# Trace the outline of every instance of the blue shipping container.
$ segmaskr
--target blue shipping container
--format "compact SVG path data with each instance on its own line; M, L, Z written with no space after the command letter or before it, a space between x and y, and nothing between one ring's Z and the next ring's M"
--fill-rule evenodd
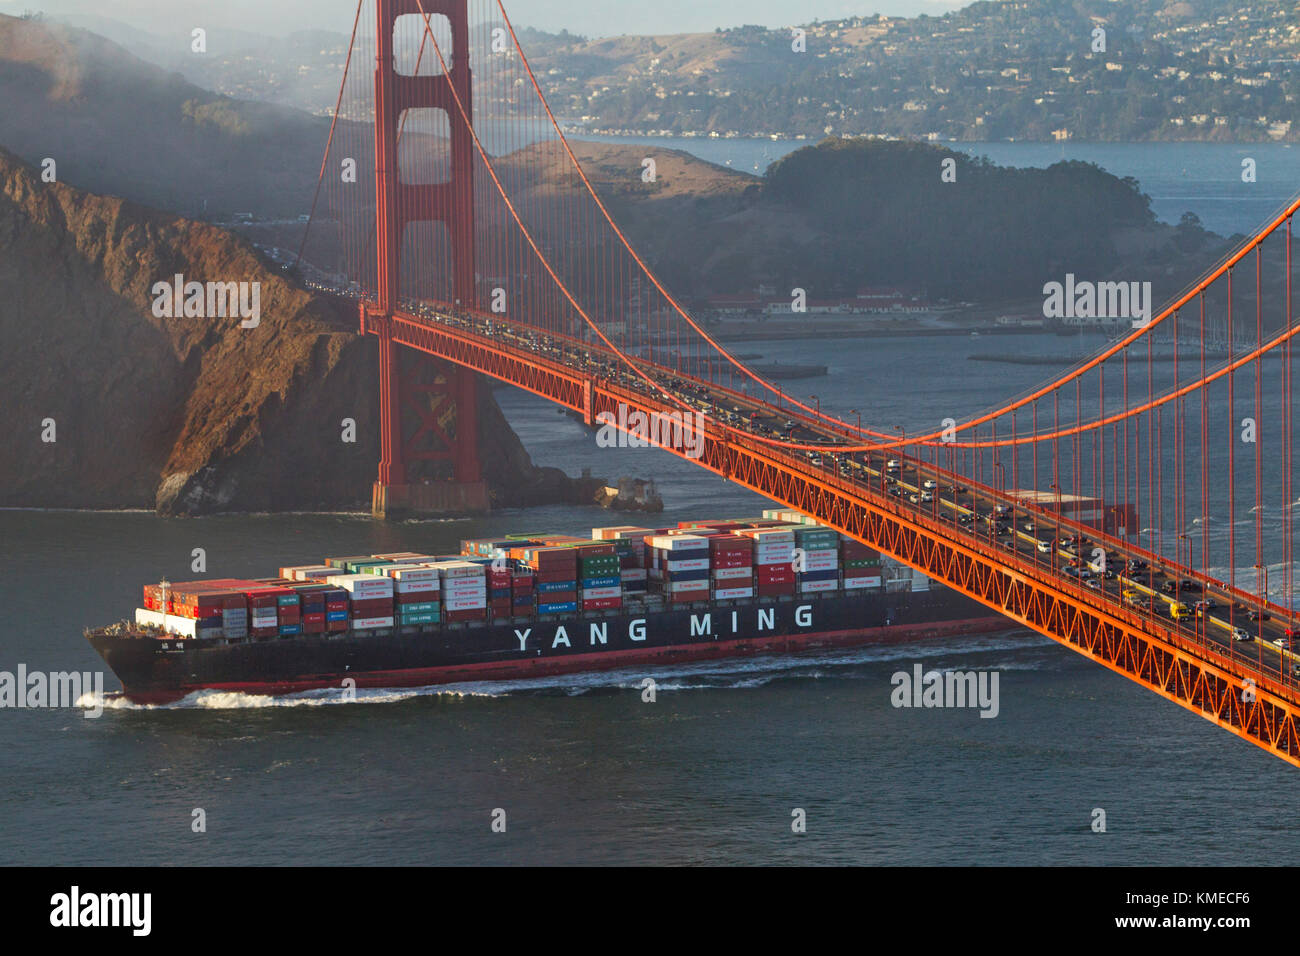
M572 612L577 610L577 602L569 602L538 604L538 612L543 614L564 613Z

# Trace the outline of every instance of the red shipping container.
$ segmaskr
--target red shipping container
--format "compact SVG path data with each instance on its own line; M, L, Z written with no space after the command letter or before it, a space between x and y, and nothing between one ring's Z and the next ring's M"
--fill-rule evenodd
M379 598L352 602L351 611L353 617L362 618L391 616L394 603L391 598Z
M611 597L609 598L589 599L581 602L581 608L584 610L595 610L619 608L622 606L622 597Z
M565 570L539 570L536 575L536 583L552 583L576 579L576 564Z
M481 609L470 609L444 612L444 619L451 622L456 622L474 620L482 620L486 618L486 608Z
M326 632L340 632L347 631L350 626L350 622L346 621L326 621Z
M577 589L559 592L541 592L537 595L538 603L546 604L572 602L578 600L578 592Z
M437 590L424 591L401 593L395 594L395 600L397 605L411 604L434 603L440 601L441 592Z
M668 595L668 602L673 604L703 602L709 600L710 595L708 589L699 591L681 592Z

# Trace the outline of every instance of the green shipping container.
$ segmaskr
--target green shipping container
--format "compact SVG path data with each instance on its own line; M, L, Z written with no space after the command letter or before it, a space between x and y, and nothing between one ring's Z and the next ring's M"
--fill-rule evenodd
M414 614L420 614L437 611L439 606L437 602L420 602L422 603L404 604L399 606L399 612L401 615Z
M432 612L409 615L404 614L399 617L399 625L404 626L408 626L424 624L438 623L440 615Z

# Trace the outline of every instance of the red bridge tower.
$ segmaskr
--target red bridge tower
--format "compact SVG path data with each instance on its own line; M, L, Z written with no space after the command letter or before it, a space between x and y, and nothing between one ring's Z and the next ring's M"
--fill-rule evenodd
M400 512L485 511L489 506L486 483L482 479L478 450L478 376L462 367L413 354L402 357L393 341L391 319L399 303L401 246L408 224L439 221L445 225L452 265L450 305L473 309L476 303L472 136L457 106L457 96L473 122L467 0L421 0L436 31L440 14L450 24L451 50L441 49L450 72L437 75L399 74L394 55L394 33L400 16L415 15L423 31L422 5L414 0L376 0L375 118L377 302L361 305L361 330L379 337L381 460L372 495L372 513L378 517ZM402 183L398 155L398 133L403 114L410 110L439 110L446 115L450 132L449 178L443 182L423 184ZM439 65L430 39L424 50L422 63Z

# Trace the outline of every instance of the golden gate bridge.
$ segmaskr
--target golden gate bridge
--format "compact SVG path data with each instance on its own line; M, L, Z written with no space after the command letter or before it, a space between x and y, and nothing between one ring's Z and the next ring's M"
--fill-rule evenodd
M1300 656L1295 655L1292 378L1292 221L1299 199L1159 311L1052 381L918 433L840 418L794 399L733 356L674 297L627 239L568 142L500 0L360 0L313 208L333 228L311 235L311 262L329 264L360 297L360 331L379 340L381 457L373 510L484 508L488 502L476 444L475 395L483 374L580 413L587 424L649 416L702 422L703 442L663 446L746 488L811 515L1300 767Z

